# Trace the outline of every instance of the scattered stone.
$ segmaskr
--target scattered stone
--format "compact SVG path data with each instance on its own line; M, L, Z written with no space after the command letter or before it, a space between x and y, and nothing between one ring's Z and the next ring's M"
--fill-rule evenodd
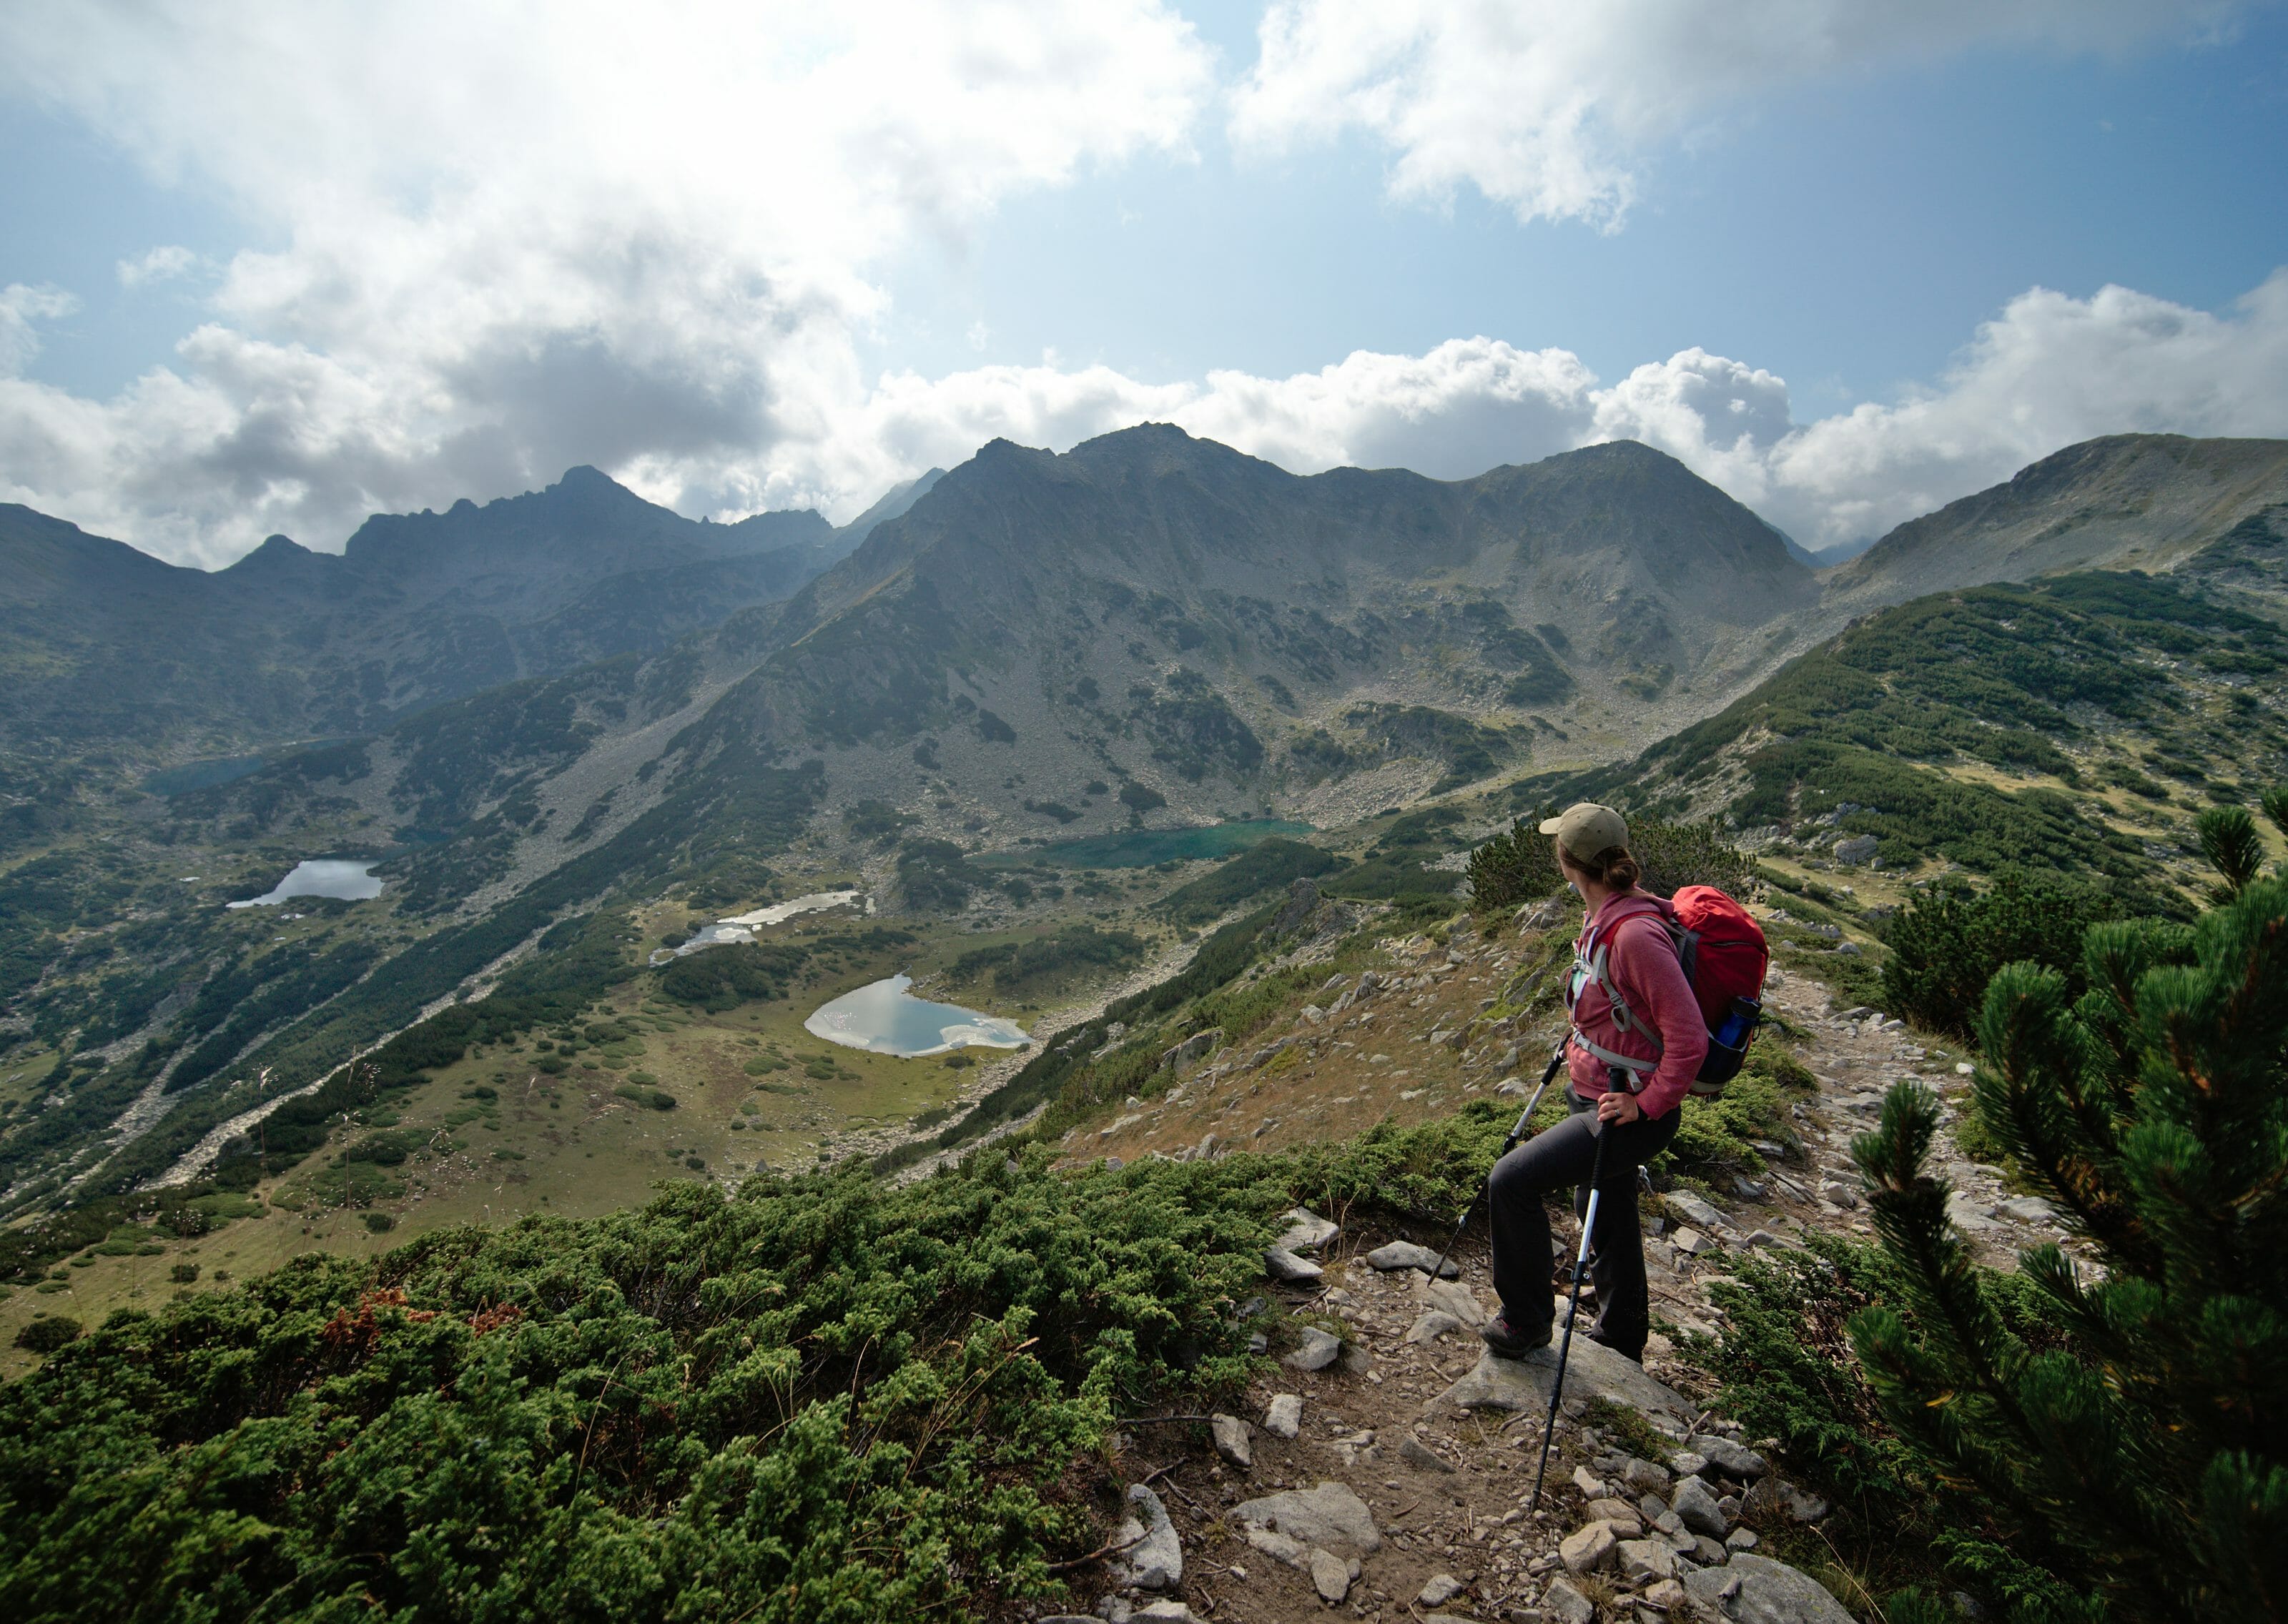
M1330 1606L1339 1604L1348 1596L1351 1580L1347 1564L1323 1549L1313 1549L1309 1555L1309 1569L1315 1588L1323 1602Z
M1571 1482L1586 1501L1593 1501L1605 1496L1609 1491L1603 1479L1592 1473L1586 1466L1577 1466L1572 1474Z
M1673 1579L1664 1579L1647 1588L1641 1599L1666 1613L1674 1614L1689 1603L1689 1596L1681 1584Z
M1439 1265L1440 1255L1418 1244L1401 1240L1388 1243L1366 1254L1365 1261L1378 1271L1391 1271L1404 1269L1416 1269L1426 1275ZM1450 1279L1459 1278L1460 1267L1450 1258L1439 1271L1441 1278Z
M1672 1455L1672 1467L1678 1478L1697 1476L1707 1469L1709 1462L1704 1455L1688 1447Z
M1595 1605L1577 1588L1565 1579L1560 1578L1553 1580L1542 1597L1539 1609L1545 1624L1595 1624L1597 1611Z
M1672 1580L1677 1573L1675 1554L1665 1541L1640 1539L1621 1541L1617 1549L1619 1572L1624 1583L1633 1588L1639 1588L1664 1580Z
M1363 1377L1371 1370L1373 1363L1372 1355L1364 1347L1354 1343L1345 1343L1339 1356L1339 1367L1347 1374Z
M1131 1624L1200 1624L1197 1618L1183 1602L1164 1598L1137 1609L1131 1616Z
M1710 1203L1692 1192L1680 1190L1669 1192L1663 1198L1671 1213L1682 1222L1705 1232L1720 1232L1732 1228L1729 1219Z
M1728 1531L1728 1525L1715 1498L1700 1477L1688 1477L1680 1483L1670 1504L1688 1529L1720 1540Z
M2058 1216L2057 1209L2050 1203L2039 1198L2028 1196L2014 1198L2001 1203L2000 1210L2021 1222L2031 1224L2054 1223Z
M1564 1398L1568 1401L1604 1398L1648 1414L1688 1415L1695 1412L1682 1397L1645 1372L1640 1364L1585 1337L1574 1338L1565 1374ZM1498 1359L1487 1351L1474 1369L1457 1381L1439 1400L1466 1408L1495 1408L1509 1411L1546 1409L1555 1375L1559 1351L1553 1346L1533 1351L1521 1359Z
M1812 1523L1825 1517L1830 1508L1823 1499L1802 1491L1776 1474L1767 1473L1748 1489L1742 1501L1742 1515L1752 1517L1760 1509L1777 1509L1799 1523Z
M1303 1400L1299 1395L1281 1394L1273 1396L1267 1406L1264 1423L1265 1430L1275 1437L1285 1439L1297 1438L1299 1429Z
M1668 1508L1664 1500L1656 1494L1647 1493L1637 1502L1636 1510L1649 1526L1658 1527L1664 1518L1673 1520L1673 1514Z
M1671 1483L1671 1473L1666 1468L1640 1458L1632 1457L1625 1462L1621 1474L1623 1481L1632 1487L1643 1491L1665 1491Z
M1425 1271L1410 1272L1407 1278L1416 1299L1426 1306L1451 1314L1466 1327L1475 1327L1483 1325L1488 1318L1487 1311L1470 1287L1458 1281L1446 1280L1432 1281Z
M1633 1537L1641 1533L1641 1519L1639 1509L1618 1498L1605 1496L1590 1500L1585 1514L1591 1519L1605 1521L1612 1525L1619 1537Z
M1299 1284L1317 1281L1324 1276L1321 1266L1283 1247L1273 1247L1264 1253L1266 1271L1274 1279L1282 1283Z
M1559 1547L1559 1557L1567 1571L1577 1575L1595 1572L1611 1561L1618 1548L1618 1541L1610 1527L1600 1520L1587 1525L1562 1541Z
M1465 1591L1466 1588L1463 1582L1450 1574L1442 1573L1434 1575L1425 1582L1416 1598L1417 1605L1427 1608L1438 1608Z
M1400 1459L1419 1469L1450 1474L1455 1471L1455 1468L1418 1439L1410 1436L1399 1449Z
M1831 1181L1820 1185L1818 1192L1819 1196L1831 1204L1846 1210L1856 1209L1860 1200L1858 1192L1850 1186L1840 1182Z
M1745 1481L1761 1477L1768 1469L1764 1457L1728 1438L1712 1434L1695 1434L1688 1442L1688 1447L1704 1457L1708 1463L1728 1477Z
M1958 1228L1973 1232L1992 1232L2000 1226L1989 1209L1958 1190L1948 1195L1945 1209L1947 1218Z
M1368 1505L1348 1486L1339 1482L1323 1481L1310 1491L1292 1490L1244 1501L1234 1509L1232 1515L1241 1524L1269 1527L1305 1543L1336 1549L1347 1548L1364 1557L1380 1549L1381 1539Z
M1754 1549L1760 1542L1760 1536L1754 1530L1743 1526L1736 1528L1725 1536L1724 1546L1729 1550L1734 1552Z
M1331 1221L1322 1217L1303 1208L1291 1208L1284 1216L1290 1225L1275 1243L1277 1247L1291 1253L1316 1252L1339 1233L1339 1227Z
M1243 1469L1251 1469L1252 1462L1250 1431L1246 1422L1236 1417L1225 1414L1216 1414L1210 1418L1215 1450L1226 1462Z
M1130 1485L1126 1497L1131 1514L1116 1534L1116 1542L1127 1546L1114 1557L1111 1565L1116 1578L1122 1586L1151 1591L1178 1588L1182 1580L1183 1563L1180 1540L1162 1501L1152 1489L1140 1484Z
M1409 1344L1426 1345L1434 1343L1452 1333L1465 1328L1458 1317L1440 1310L1427 1310L1419 1315L1405 1335L1404 1341Z
M1851 1624L1851 1614L1826 1589L1807 1575L1787 1565L1749 1553L1740 1553L1726 1567L1696 1570L1682 1580L1688 1594L1710 1612L1736 1624Z
M1343 1343L1333 1335L1317 1327L1307 1326L1300 1327L1300 1344L1285 1357L1284 1362L1289 1367L1306 1372L1321 1370L1334 1363L1342 1352Z
M1245 1531L1246 1541L1252 1548L1288 1565L1307 1571L1309 1549L1299 1541L1269 1528L1250 1526Z
M1717 1243L1697 1230L1689 1226L1681 1226L1673 1232L1672 1242L1676 1251L1688 1256L1698 1256L1715 1250Z

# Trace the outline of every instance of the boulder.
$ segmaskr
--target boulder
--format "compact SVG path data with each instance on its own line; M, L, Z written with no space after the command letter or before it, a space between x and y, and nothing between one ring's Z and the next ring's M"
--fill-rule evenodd
M1277 1247L1292 1253L1316 1252L1340 1232L1337 1224L1302 1208L1291 1208L1284 1216L1289 1226L1275 1243Z
M1736 1555L1727 1565L1694 1571L1682 1580L1688 1593L1708 1614L1737 1624L1852 1624L1852 1614L1815 1580L1785 1564L1745 1552Z
M1286 1356L1283 1362L1291 1368L1306 1372L1321 1370L1334 1363L1342 1351L1343 1344L1338 1337L1317 1327L1306 1326L1300 1328L1299 1346Z
M1440 1268L1440 1254L1416 1243L1400 1240L1388 1243L1366 1254L1365 1261L1378 1271L1391 1271L1404 1269L1418 1269L1426 1275L1435 1268L1442 1279L1458 1279L1460 1272L1459 1266L1449 1257Z
M1115 1556L1110 1565L1116 1581L1125 1587L1148 1590L1167 1590L1178 1588L1182 1580L1183 1561L1179 1537L1160 1499L1148 1485L1131 1485L1126 1496L1130 1515L1117 1532L1116 1541L1126 1547Z
M1578 1575L1594 1572L1611 1563L1617 1550L1619 1542L1608 1524L1599 1521L1590 1523L1565 1538L1558 1547L1559 1558L1568 1572Z
M1670 1504L1688 1529L1720 1540L1728 1533L1728 1525L1719 1507L1716 1497L1700 1477L1688 1477L1679 1484Z
M1641 1588L1660 1580L1673 1579L1677 1573L1675 1553L1665 1541L1648 1539L1621 1541L1617 1551L1618 1570L1624 1583L1633 1588Z
M1267 1405L1264 1423L1265 1430L1275 1437L1291 1440L1298 1436L1303 1403L1300 1396L1291 1394L1274 1395Z
M1595 1624L1597 1611L1594 1604L1576 1587L1563 1577L1553 1580L1542 1596L1539 1609L1545 1624Z
M1603 1398L1648 1414L1688 1418L1695 1412L1685 1398L1646 1373L1640 1364L1584 1336L1574 1339L1565 1374L1564 1398L1568 1400ZM1533 1351L1521 1359L1497 1359L1489 1350L1475 1367L1450 1386L1440 1400L1463 1408L1545 1411L1556 1374L1558 1350L1552 1346Z
M1425 1345L1437 1341L1448 1335L1465 1328L1462 1322L1458 1317L1440 1310L1427 1310L1419 1315L1405 1334L1404 1341L1410 1344Z
M1320 1280L1324 1272L1319 1265L1283 1247L1273 1247L1264 1253L1266 1271L1273 1279L1288 1284L1301 1284Z
M1466 1588L1463 1581L1448 1573L1438 1573L1425 1582L1416 1598L1417 1605L1427 1608L1437 1608L1463 1593Z
M1251 1436L1247 1423L1239 1418L1225 1414L1216 1414L1210 1419L1215 1449L1227 1462L1243 1469L1251 1469L1252 1464Z
M1380 1549L1381 1539L1368 1505L1347 1485L1323 1480L1309 1491L1291 1490L1241 1502L1230 1514L1241 1525L1268 1528L1304 1543L1367 1557Z
M1221 1044L1224 1034L1218 1026L1196 1034L1164 1051L1160 1058L1160 1068L1182 1070L1208 1057Z
M1722 1435L1696 1434L1688 1440L1688 1448L1704 1457L1711 1467L1728 1477L1744 1481L1760 1477L1768 1468L1762 1455Z

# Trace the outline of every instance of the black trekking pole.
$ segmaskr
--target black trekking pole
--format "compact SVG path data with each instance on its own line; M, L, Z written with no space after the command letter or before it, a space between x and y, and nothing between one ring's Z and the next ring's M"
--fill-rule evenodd
M1569 1307L1551 1391L1544 1439L1533 1489L1526 1509L1529 1513L1537 1508L1553 1439L1554 1424L1562 1395L1562 1388L1579 1298L1599 1206L1602 1161L1605 1146L1604 1132L1611 1124L1600 1122L1596 1130L1590 1193L1574 1268Z
M1538 1085L1510 1132L1496 1159L1497 1164L1527 1137L1530 1120L1543 1095L1564 1058L1564 1044L1561 1042L1545 1069ZM1473 1196L1470 1203L1459 1218L1443 1252L1440 1256L1430 1277L1434 1283L1442 1277L1443 1269L1475 1211L1479 1200L1485 1193L1485 1186L1482 1184Z

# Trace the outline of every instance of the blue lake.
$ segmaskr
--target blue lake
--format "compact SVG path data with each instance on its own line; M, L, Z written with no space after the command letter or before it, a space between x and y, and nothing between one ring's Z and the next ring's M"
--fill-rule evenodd
M847 1047L908 1058L939 1054L959 1047L1021 1048L1030 1040L1016 1023L957 1006L923 1000L908 994L911 978L897 975L855 989L822 1005L805 1021L806 1029L815 1036Z
M300 862L266 894L226 904L232 909L275 905L294 898L316 897L361 900L379 896L384 883L372 875L373 863L339 860L310 860Z

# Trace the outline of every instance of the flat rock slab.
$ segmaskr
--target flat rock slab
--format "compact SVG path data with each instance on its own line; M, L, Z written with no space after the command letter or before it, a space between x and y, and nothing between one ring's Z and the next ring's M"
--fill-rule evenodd
M1418 1244L1402 1240L1390 1242L1366 1254L1365 1261L1378 1271L1391 1271L1404 1269L1418 1269L1426 1275L1436 1270L1441 1279L1458 1279L1460 1273L1459 1265L1449 1257L1441 1267L1440 1254Z
M1275 1244L1279 1248L1292 1253L1315 1252L1339 1234L1339 1225L1300 1207L1289 1209L1284 1216L1290 1225Z
M1272 1247L1264 1255L1266 1271L1274 1279L1283 1283L1302 1284L1320 1280L1324 1273L1320 1265L1281 1247Z
M1815 1580L1785 1564L1744 1552L1735 1555L1728 1565L1694 1571L1683 1581L1688 1594L1709 1613L1736 1624L1853 1624L1851 1613Z
M1233 1509L1233 1517L1243 1525L1268 1528L1305 1545L1349 1550L1364 1557L1380 1549L1381 1540L1369 1507L1347 1484L1323 1480L1309 1491L1292 1490L1242 1502Z
M1644 1412L1658 1412L1681 1418L1695 1414L1688 1400L1646 1373L1637 1362L1577 1335L1573 1341L1565 1374L1564 1395L1568 1399L1604 1398ZM1536 1350L1521 1359L1499 1359L1489 1350L1475 1367L1450 1386L1438 1401L1466 1408L1490 1408L1513 1411L1547 1409L1556 1373L1559 1350L1553 1346Z

